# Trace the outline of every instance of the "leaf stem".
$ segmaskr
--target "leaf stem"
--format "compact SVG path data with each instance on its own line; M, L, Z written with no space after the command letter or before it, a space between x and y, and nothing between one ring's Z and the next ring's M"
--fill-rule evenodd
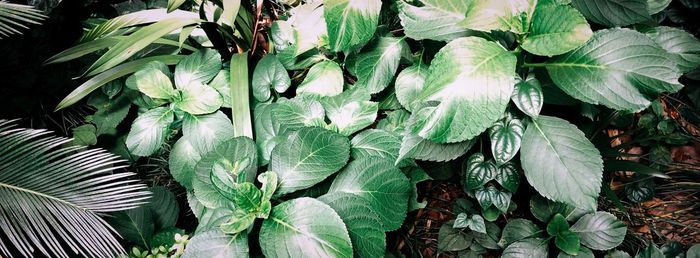
M545 67L548 65L545 63L523 63L522 67Z

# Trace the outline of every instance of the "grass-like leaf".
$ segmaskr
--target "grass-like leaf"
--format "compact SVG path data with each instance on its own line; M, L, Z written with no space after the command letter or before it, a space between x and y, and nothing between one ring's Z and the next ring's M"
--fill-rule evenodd
M19 29L28 29L25 23L34 24L38 24L47 17L38 10L26 5L14 4L0 0L0 39L7 37L14 34L20 34Z

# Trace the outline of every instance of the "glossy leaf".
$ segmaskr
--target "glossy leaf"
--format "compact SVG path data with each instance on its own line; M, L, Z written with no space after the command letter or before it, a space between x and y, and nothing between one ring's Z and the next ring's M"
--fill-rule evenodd
M566 219L563 215L559 214L555 214L550 220L547 225L546 229L547 233L551 236L556 236L564 232L569 231L569 227L568 223Z
M506 247L503 252L501 258L511 258L534 257L548 257L548 248L547 241L543 239L539 238L528 238L513 243Z
M343 86L344 82L343 73L339 65L335 61L326 60L328 61L323 61L316 64L311 67L301 84L297 88L297 94L305 94L305 93L323 96L335 96L339 94L343 91Z
M175 93L173 86L168 76L159 70L154 68L150 68L148 69L140 70L131 76L134 77L134 81L139 90L146 95L152 98L169 99L173 97Z
M648 0L626 0L622 1L614 0L572 0L571 4L583 14L588 19L596 23L610 27L618 27L625 26L649 20L651 19L648 9Z
M590 27L581 13L569 5L561 5L554 3L538 2L532 17L532 22L529 33L522 43L520 47L533 54L543 56L551 56L563 54L586 43L593 33Z
M370 101L371 96L368 92L362 89L355 89L346 91L336 96L326 98L321 101L329 119L332 123L331 126L337 127L337 132L346 136L350 135L372 124L376 120L378 109L378 103Z
M414 103L417 98L422 91L428 72L428 66L421 63L418 63L401 71L396 78L395 85L396 97L403 107L409 111L413 111Z
M170 172L174 179L184 187L190 191L192 188L192 182L195 171L196 164L201 157L199 152L188 138L189 137L181 137L173 146L170 153L168 163Z
M171 109L163 107L152 109L140 115L134 120L126 140L126 146L132 154L139 156L149 156L157 151L165 141L169 133L169 128L174 119L174 115Z
M650 15L656 14L662 11L671 4L671 0L647 0L648 6L648 10Z
M491 146L492 154L497 165L503 165L512 159L518 152L520 150L523 133L525 129L521 121L508 113L506 117L501 120L495 122L493 126L489 130L489 136L491 140Z
M185 115L183 119L182 128L183 135L188 138L189 141L197 152L201 154L205 154L213 149L218 145L235 137L233 131L233 127L230 121L223 112L218 111L214 113L206 115L199 115L195 116L191 115Z
M392 231L398 229L401 225L406 215L407 209L408 199L410 195L410 184L405 175L390 162L377 158L372 157L363 159L351 161L338 175L333 181L328 192L329 194L338 193L348 193L353 194L359 198L366 198L369 202L371 207L380 217L385 231Z
M346 61L346 69L358 79L354 86L358 88L366 89L371 94L377 93L385 89L393 79L398 67L402 56L411 56L410 49L408 45L404 39L389 37L382 37L366 47L364 52L356 55L351 55Z
M539 193L550 199L591 210L597 206L596 202L602 183L602 159L599 152L580 130L568 122L559 118L544 116L540 116L529 124L523 138L521 153L521 163L528 181Z
M494 178L494 177L497 172L497 167L495 163L491 160L486 160L483 154L477 153L471 156L465 161L463 165L464 175L464 185L467 191L470 191L481 187ZM488 205L484 206L488 208Z
M575 98L591 104L601 104L614 109L636 111L646 108L650 103L648 96L668 92L677 92L682 86L678 81L680 73L675 63L667 53L648 37L641 33L626 29L610 29L596 32L588 43L567 54L555 57L544 65L552 79L563 91Z
M350 150L350 144L346 137L330 131L321 128L311 127L307 127L295 132L291 134L287 140L280 143L274 148L271 155L270 170L275 172L279 175L278 195L289 193L315 185L341 169L345 165L349 158Z
M467 249L472 243L472 239L473 237L469 234L467 234L460 230L455 228L449 222L444 224L439 228L437 245L438 250L443 252L450 251L459 251Z
M520 110L527 115L533 118L537 118L541 110L544 103L544 95L539 81L535 77L533 73L524 81L520 80L515 84L514 89L513 96L512 94L511 99Z
M682 73L686 73L692 71L700 65L700 41L691 34L681 29L663 26L659 26L643 31L652 38L655 42L669 53L671 57L678 65L679 69Z
M259 61L253 74L252 81L253 96L259 101L264 102L271 98L271 88L275 90L276 92L281 93L285 92L291 84L291 80L285 68L279 61L275 55L267 55Z
M214 78L221 69L221 57L219 53L212 49L203 49L189 55L185 58L176 66L174 75L175 85L177 88L181 88L193 83L199 83L206 84Z
M278 101L271 110L272 116L270 120L280 124L280 131L283 132L289 130L297 130L303 127L310 126L325 126L325 112L324 108L319 101L313 98L301 96L299 96L290 100L282 101Z
M370 40L374 33L377 27L382 3L381 0L324 0L324 15L327 27L330 50L334 52L347 51L360 48Z
M218 110L223 103L223 99L219 93L213 87L199 83L193 82L180 88L180 96L173 102L177 108L181 109L181 110L193 115L199 115L212 113Z
M468 6L464 20L460 21L457 25L468 29L487 32L494 30L507 31L512 31L516 33L520 33L524 32L521 17L521 13L528 12L531 4L529 0L488 1L474 0L476 1L467 1Z
M348 232L345 225L338 214L328 205L315 199L305 197L284 202L274 207L268 219L264 220L260 232L260 246L264 256L269 257L301 257L313 254L320 257L352 257L353 250Z
M369 129L359 133L351 139L351 143L352 147L351 152L352 159L361 159L365 157L377 157L389 161L394 161L398 158L401 142L401 138L397 135L383 130L373 129Z
M419 7L407 3L403 1L396 1L399 12L399 17L405 33L409 37L417 40L430 39L440 41L449 41L457 38L466 36L470 34L469 30L458 25L458 23L466 18L466 14L469 9L469 3L461 0L420 0L423 5Z
M253 139L253 127L252 120L250 116L250 106L249 101L250 95L249 90L250 86L249 83L248 56L247 52L234 54L231 58L230 65L230 93L229 95L231 99L231 117L234 127L234 136L246 136Z
M516 165L514 162L509 162L497 167L494 179L505 189L514 194L517 190L520 182L520 175Z
M579 250L581 246L580 240L577 234L573 232L569 231L565 231L558 234L555 238L555 245L561 250L566 253L570 255L578 255Z
M501 117L510 99L513 90L516 57L496 43L472 36L451 41L437 53L429 69L429 73L423 90L418 100L419 102L434 101L441 102L437 107L424 107L432 112L421 113L416 119L416 123L412 126L411 131L424 138L442 143L452 143L468 140L482 133Z
M608 250L617 247L624 240L627 230L626 225L611 214L606 212L597 212L585 215L578 220L571 228L571 231L576 232L580 238L582 244L594 250Z
M512 194L507 192L498 190L493 186L489 186L485 188L477 189L474 194L479 203L483 209L487 209L492 205L496 207L500 211L503 213L507 213L509 205L510 206Z
M585 247L580 247L576 255L571 255L564 252L560 252L557 256L557 258L595 258L595 256L591 250Z
M499 243L500 246L506 247L515 242L528 238L537 238L542 236L542 230L535 224L529 220L517 218L519 219L515 219L509 220L503 229L501 237Z

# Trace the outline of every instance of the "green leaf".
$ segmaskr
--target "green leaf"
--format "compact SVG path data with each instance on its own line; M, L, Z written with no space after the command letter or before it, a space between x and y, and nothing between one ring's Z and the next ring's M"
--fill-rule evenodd
M182 131L184 135L199 154L205 154L221 143L234 138L233 127L230 121L223 112L218 111L214 113L206 115L185 115L182 124Z
M382 3L381 0L365 0L361 1L353 0L324 0L324 15L327 27L330 49L331 51L336 52L344 51L347 52L354 49L359 49L371 39L377 27Z
M96 125L96 135L99 136L104 134L113 135L117 135L117 128L128 114L131 106L129 99L124 93L110 100L106 95L99 93L98 94L94 94L87 100L87 104L96 108L97 110L92 116L91 122Z
M575 98L591 104L602 104L611 108L620 110L637 111L644 109L650 104L649 96L667 92L677 92L682 86L678 81L680 73L675 63L667 53L648 37L641 33L630 30L620 28L597 31L588 43L577 49L564 55L553 58L544 65L552 79L563 91Z
M325 109L319 101L308 96L298 96L290 100L282 100L276 103L271 109L272 116L271 120L280 125L280 132L285 132L291 130L296 130L308 126L325 126Z
M557 258L595 258L595 256L591 250L585 247L580 247L576 255L571 255L564 252L560 252L557 256Z
M485 222L486 228L486 234L477 232L473 232L474 238L478 244L488 249L498 250L502 247L498 246L498 242L501 236L501 230L497 225L492 222ZM489 218L484 218L487 219Z
M585 215L578 220L571 228L571 231L577 233L581 240L582 244L594 250L608 250L617 247L624 240L627 230L626 224L616 219L615 215L605 212L596 212L594 213Z
M378 103L370 101L371 96L365 89L355 89L346 91L336 96L324 98L321 102L329 119L332 123L331 126L335 126L340 134L348 136L372 124L376 120L378 109Z
M249 251L247 235L245 234L229 235L224 233L218 229L213 229L205 232L197 233L188 243L182 258L201 258L240 257L245 258L249 257Z
M547 241L543 239L537 238L528 238L513 243L506 247L503 252L501 258L511 258L534 257L548 257L548 250Z
M511 161L502 165L497 167L495 174L494 180L495 180L505 189L512 193L516 192L518 188L520 180L520 175L515 163Z
M170 172L174 179L184 187L189 190L192 190L192 182L195 171L195 167L200 158L200 153L186 136L183 136L174 144L171 150L168 163Z
M230 79L231 80L229 71L225 70L220 70L217 74L208 85L213 88L217 90L221 96L223 100L222 107L230 108L232 102L231 95Z
M385 112L386 117L382 119L377 122L376 128L390 132L397 133L402 133L405 128L405 123L408 119L410 115L406 110L396 110L394 111L389 111Z
M671 55L671 59L675 61L678 65L679 69L682 73L686 73L692 71L700 65L700 41L691 34L681 29L663 26L658 26L642 31L647 35L651 37L654 41Z
M409 111L413 111L415 102L423 88L428 72L428 67L422 63L418 63L401 71L396 78L395 85L396 96L398 100L405 109Z
M385 231L392 231L398 229L402 224L407 212L408 199L410 195L410 184L405 175L390 162L377 158L372 157L363 159L351 161L338 175L334 180L328 191L329 194L334 193L349 193L368 200L372 209L379 214Z
M414 135L409 132L405 132L402 139L401 147L399 152L399 156L396 161L397 164L406 158L411 158L419 160L436 161L441 162L453 160L461 156L469 150L473 145L475 141L471 140L455 143L436 143L418 136Z
M283 140L283 136L279 136L281 124L273 120L272 110L279 104L276 103L259 103L254 110L254 123L256 143L258 148L259 160L261 166L269 163L271 153L273 149L279 142Z
M231 98L231 117L234 127L234 136L246 136L253 139L253 125L251 121L250 113L249 94L249 83L248 56L247 52L234 54L231 58L230 65L230 86L231 93L229 94Z
M137 72L132 75L134 81L139 91L152 98L165 99L171 99L175 95L175 91L171 82L167 75L157 69L153 68L146 68L148 69L141 70Z
M474 190L483 186L488 182L493 179L497 171L497 167L495 163L491 160L486 160L483 154L479 153L475 153L466 160L464 162L462 168L464 172L464 180L463 184L468 192L469 191ZM487 205L483 207L489 207Z
M495 122L493 126L489 130L489 136L491 140L491 149L496 165L503 165L512 159L517 153L520 150L524 127L520 120L508 114L503 119Z
M278 189L276 194L281 195L310 187L322 181L342 168L348 162L350 151L350 144L346 137L324 129L315 127L307 127L295 132L291 134L287 140L280 143L273 149L271 156L270 170L276 172L279 177L279 182Z
M686 258L696 258L700 257L700 244L694 244L694 245L690 247L687 251Z
M214 78L221 69L222 66L220 53L212 49L203 49L189 55L177 64L174 75L175 85L177 88L181 88L191 84L192 83L197 83L206 84Z
M373 129L369 129L359 133L352 138L351 143L352 147L351 152L352 159L361 159L365 157L377 157L389 161L394 161L398 158L401 142L401 138L397 135L383 130Z
M414 166L410 166L405 169L404 170L405 175L409 178L410 182L411 190L411 195L409 201L408 210L409 212L423 208L425 208L427 204L427 201L418 202L418 191L417 193L418 188L417 184L421 182L434 179L428 175L423 169Z
M260 60L255 68L252 79L253 96L259 101L264 102L271 98L271 88L275 89L276 92L281 93L285 92L291 84L291 80L284 66L279 61L275 55L269 54Z
M158 231L175 226L176 222L177 222L180 210L179 205L173 193L163 186L154 186L149 189L152 195L147 206L153 215L153 222L155 226L155 230Z
M176 242L175 238L178 233L182 236L185 235L185 231L186 230L174 227L169 227L159 231L155 234L153 236L150 240L150 245L155 248L162 246L165 247L172 247Z
M466 14L469 9L469 3L462 0L420 0L423 5L419 7L411 5L403 1L396 1L397 7L399 11L399 17L406 36L416 40L429 39L440 41L448 41L471 34L468 29L462 27L457 25L458 23L466 18Z
M195 195L198 201L207 208L214 209L221 207L228 207L232 202L224 196L228 193L225 188L230 187L236 183L251 182L255 179L255 175L257 171L257 154L254 142L250 138L244 137L237 137L220 144L210 151L202 155L202 157L195 167L195 175L192 182Z
M651 20L651 17L649 13L647 0L627 0L623 2L620 2L616 0L572 0L571 4L583 14L588 19L593 22L610 27L620 27Z
M532 23L530 27L530 31L526 38L522 41L521 47L532 54L543 56L551 56L563 54L586 43L589 40L593 33L590 27L583 16L575 9L568 5L561 5L553 3L538 2L532 17Z
M181 110L193 115L197 115L213 113L219 109L223 103L223 99L219 93L213 88L201 83L193 82L180 88L180 96L173 102L177 108L181 109Z
M556 214L561 214L567 218L567 220L571 221L577 219L577 210L574 206L570 206L566 204L552 201L538 195L533 195L529 203L530 210L534 217L543 222L548 222Z
M564 232L569 231L569 225L566 219L563 215L556 213L548 223L546 229L549 235L554 236L556 236Z
M386 249L386 238L379 215L372 209L368 200L361 198L349 193L333 193L320 196L319 200L327 204L336 211L345 224L349 234L355 254L359 257L382 257Z
M647 0L648 6L648 10L650 15L656 14L662 11L668 7L671 2L671 0Z
M401 58L406 56L410 57L411 55L409 46L404 39L389 37L381 37L366 47L364 51L356 55L352 55L346 59L346 69L354 76L359 79L355 82L354 87L365 89L372 94L380 92L387 87L394 77L398 68Z
M95 145L97 142L96 127L91 124L86 124L72 129L73 140L73 144L86 146Z
M153 235L155 226L154 225L153 215L148 207L144 205L140 207L124 211L117 212L107 219L111 227L125 240L129 242L146 248L150 247L148 243Z
M260 232L260 246L265 257L302 257L309 254L315 254L321 257L352 257L353 251L350 238L345 225L337 213L328 205L315 199L305 197L284 202L274 207L268 219L264 220Z
M438 235L438 250L442 252L459 251L467 249L472 243L472 238L473 238L470 234L466 234L460 230L456 229L449 222L442 225L439 230Z
M313 94L323 96L335 96L339 94L343 91L343 83L344 85L343 73L339 65L335 61L327 60L313 65L308 72L301 84L297 88L297 94Z
M96 89L114 80L137 71L148 65L152 61L159 61L169 65L179 62L184 57L177 55L165 55L161 56L152 56L129 62L116 66L88 80L75 89L58 104L55 110L57 111L76 103Z
M670 176L658 170L651 167L645 165L639 162L627 160L606 160L604 163L604 171L608 172L625 171L631 171L641 175L651 176L661 178L670 179Z
M501 237L499 242L499 246L506 247L515 242L528 238L537 238L542 236L542 230L535 224L529 220L517 218L519 219L510 219L503 229Z
M605 258L630 258L633 256L631 256L627 253L623 251L618 250L614 250L606 255Z
M234 26L237 17L241 6L241 0L223 0L223 9L222 16L221 18L230 26Z
M477 189L474 194L479 203L483 209L489 208L489 206L493 205L499 210L503 213L507 213L509 207L511 202L511 198L512 194L508 192L498 190L493 186L488 186L488 187Z
M84 33L79 42L83 43L95 40L99 38L115 35L120 35L126 32L128 30L121 30L124 28L145 24L152 23L171 18L198 18L198 14L188 11L176 10L172 12L167 12L167 9L159 9L143 10L126 14L116 17L104 22Z
M547 198L590 210L594 210L597 205L596 201L602 184L602 158L599 152L580 130L565 120L556 117L540 116L530 123L524 135L521 150L521 163L528 181L538 192Z
M139 156L149 156L157 151L165 141L169 133L169 128L174 119L174 115L171 109L163 107L152 109L140 115L134 120L126 140L127 147L132 154Z
M310 60L297 60L297 57L304 58L310 56L312 61L319 53L315 48L323 47L327 45L328 37L326 29L327 26L324 17L324 10L323 1L311 1L293 8L289 11L291 15L287 21L277 20L271 26L271 36L274 42L278 57L288 69L293 69L285 63L285 59L291 59L292 63L295 67L294 69L299 69L308 66L303 64ZM324 55L320 54L320 59L325 59ZM310 52L314 54L307 56ZM301 62L294 64L297 61Z
M644 249L640 252L635 255L635 258L649 258L666 257L663 253L655 244L651 243Z
M468 228L476 232L480 232L481 233L486 234L486 228L484 220L480 215L475 214L470 217L465 213L460 213L455 220L453 227L456 228Z
M186 18L171 18L160 21L142 28L130 35L124 40L113 46L89 67L85 73L88 76L92 76L110 69L128 59L141 50L163 36L177 29L200 22L200 20L195 18ZM176 84L177 86L177 77Z
M511 99L520 110L527 115L533 118L537 118L541 110L544 103L544 97L542 89L539 81L535 77L533 73L524 81L520 80L515 84L514 89L513 96L512 94Z
M429 73L425 83L425 87L417 100L421 102L440 102L439 106L423 108L433 111L423 113L417 118L416 123L411 127L412 132L424 138L441 143L452 143L468 140L482 133L498 119L502 117L513 91L516 57L497 43L474 37L455 39L449 43L437 53L429 69Z
M512 31L516 33L520 33L524 32L520 13L527 12L531 4L529 0L488 1L478 0L467 1L468 7L466 11L465 19L456 24L468 29L486 32L494 30L507 31Z
M578 255L578 252L581 246L580 240L577 234L573 232L569 231L565 231L558 234L555 238L555 245L561 250L566 253L570 255Z
M170 12L174 11L175 10L182 5L185 1L186 0L168 0L167 7L167 11Z

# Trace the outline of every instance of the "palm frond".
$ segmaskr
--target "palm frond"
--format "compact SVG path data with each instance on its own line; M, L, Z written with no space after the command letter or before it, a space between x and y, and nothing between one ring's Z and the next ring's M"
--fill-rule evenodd
M102 213L131 209L139 206L149 197L144 185L130 179L133 173L113 171L126 166L119 158L101 149L84 150L81 146L61 147L72 139L50 136L50 131L16 128L14 121L0 120L0 256L12 257L13 252L26 257L31 257L38 253L50 257L113 257L124 251L114 236L115 231L98 215ZM15 246L13 250L3 239Z
M0 39L15 34L20 34L19 29L25 29L29 28L24 24L38 24L47 17L39 10L34 9L30 6L10 3L4 1L0 1Z

